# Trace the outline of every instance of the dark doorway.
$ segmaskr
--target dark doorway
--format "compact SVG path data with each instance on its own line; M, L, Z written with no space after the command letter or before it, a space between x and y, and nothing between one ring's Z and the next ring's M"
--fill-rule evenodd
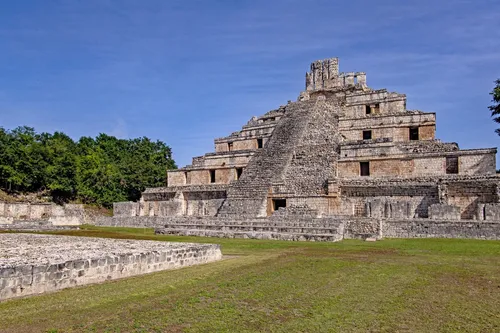
M233 149L233 144L234 143L230 142L228 144L228 151L232 151Z
M281 207L285 208L286 206L286 199L273 199L273 211L276 211Z
M242 174L243 170L243 168L236 168L236 180L239 180Z
M371 140L372 138L372 131L370 130L366 130L364 131L363 132L363 140Z
M369 105L365 105L365 110L366 114L371 114L371 106Z
M459 172L458 157L446 157L446 174L458 174Z
M209 170L210 172L210 183L215 183L216 181L216 173L215 175L216 170Z
M257 148L259 149L263 148L263 139L259 138L261 139L257 139Z
M419 128L417 127L410 127L409 130L409 140L419 140Z
M370 176L370 169L369 162L360 162L360 175L363 176Z

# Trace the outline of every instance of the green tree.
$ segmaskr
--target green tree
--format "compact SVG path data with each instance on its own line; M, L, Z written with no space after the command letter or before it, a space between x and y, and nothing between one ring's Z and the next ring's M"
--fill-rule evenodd
M45 164L41 155L41 147L34 129L30 127L23 126L10 131L6 131L2 129L0 136L0 183L4 185L8 190L23 191L36 191L40 186L43 181L43 172L40 167Z
M55 202L66 202L74 198L76 194L76 144L70 137L63 133L59 132L53 134L45 133L40 134L40 140L42 147L42 153L45 164L43 185L50 193Z
M146 187L163 186L166 182L166 170L176 168L170 149L166 144L160 141L153 142L146 137L128 140L120 139L100 133L96 138L82 137L77 143L62 132L37 134L33 128L23 126L10 131L0 128L0 188L9 191L49 193L55 202L61 203L76 199L82 202L110 207L114 201L138 200Z
M494 121L498 123L500 123L500 79L495 80L495 86L490 94L492 97L492 104L489 108ZM495 131L499 136L500 134L500 128L495 130Z

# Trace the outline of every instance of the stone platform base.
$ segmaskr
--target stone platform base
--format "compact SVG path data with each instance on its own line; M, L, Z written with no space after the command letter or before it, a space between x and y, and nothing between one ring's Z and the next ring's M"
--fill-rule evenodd
M316 218L312 217L295 216L247 219L243 218L212 217L109 217L98 221L100 226L154 227L157 234L228 238L244 238L299 241L339 241L343 239L392 238L454 238L500 240L500 220L453 220L431 219L389 219L343 216L336 216Z
M218 244L201 244L109 239L46 235L24 234L0 234L0 300L52 291L74 286L94 283L164 270L177 268L216 261L223 258Z
M0 231L4 230L7 231L14 231L18 232L23 231L47 231L58 230L79 229L79 225L68 225L60 224L62 225L54 224L50 221L46 220L14 220L9 224L3 223L0 219Z

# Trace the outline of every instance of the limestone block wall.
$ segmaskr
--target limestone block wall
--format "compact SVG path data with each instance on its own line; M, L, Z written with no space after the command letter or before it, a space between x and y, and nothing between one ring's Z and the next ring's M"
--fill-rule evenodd
M138 216L139 214L139 204L135 202L116 202L118 203L113 203L113 215L116 216Z
M476 155L468 155L460 156L459 161L459 173L462 174L472 175L479 174L496 174L496 161L495 154L478 154Z
M16 219L28 219L30 216L30 211L31 205L28 203L6 203L4 206L4 211L3 215L5 216L12 217Z
M7 225L13 224L14 220L12 217L8 217L0 216L0 225L5 225L9 224Z
M482 205L481 210L479 215L483 215L478 219L480 220L484 220L482 219L489 220L500 221L500 204L498 203L490 203L488 204Z
M52 215L52 211L55 209L49 204L39 204L35 205L31 204L29 208L29 219L41 219L46 218Z
M357 218L345 220L344 235L343 234L344 239L366 238L369 237L380 237L382 233L382 229L383 227L381 219L365 218Z
M327 197L316 196L318 197L293 197L287 198L287 206L298 207L310 207L308 208L317 212L318 216L322 216L331 214L331 209L329 201ZM269 204L272 205L271 198Z
M156 203L157 207L156 211L158 216L177 216L182 215L184 208L183 202L179 200L174 200L172 201L160 201Z
M422 158L418 159L418 158L414 160L414 168L413 173L416 175L434 175L445 174L446 162L445 157L431 157L427 158Z
M460 220L461 216L460 209L460 207L451 205L443 204L434 204L429 206L429 217L430 219L453 220Z
M406 159L382 159L374 160L367 157L366 158L362 158L358 161L339 161L338 166L338 175L342 178L355 178L360 177L360 161L365 161L369 161L370 177L400 176L410 176L415 174L414 171L416 167L416 160ZM432 169L432 166L428 167Z
M370 126L358 128L341 129L341 133L346 141L354 141L363 140L363 131L367 130L371 130L372 139L377 139L390 138L394 142L401 142L410 141L409 136L409 127L385 127L378 125L380 126ZM434 125L430 126L419 126L419 140L434 140L435 134L435 126Z
M187 183L187 175L186 171L182 171L172 170L167 172L167 182L168 186L179 186L186 185Z
M399 185L385 186L380 184L377 186L344 186L341 188L342 198L342 210L338 214L347 215L352 215L362 217L410 218L421 217L428 217L428 207L433 204L439 202L437 186L429 185Z
M247 140L242 140L234 141L233 144L233 150L247 150L256 149L258 148L256 139L249 139Z
M368 161L370 164L370 177L401 176L406 177L413 176L446 175L446 156L443 154L436 156L431 155L427 156L423 154L419 157L414 155L401 156L391 156L387 158L381 157L376 153L386 154L392 150L390 147L386 147L385 151L381 149L373 149L370 157L362 155L369 150L361 149L357 150L351 149L343 149L341 152L341 159L338 164L338 173L339 177L354 178L360 176L360 161ZM459 164L458 174L463 175L493 175L496 171L495 154L471 154L467 153L462 155L458 153L454 154L458 158Z
M365 92L360 91L352 95L345 96L347 105L344 109L345 116L349 118L361 118L366 117L365 105L378 105L378 108L375 113L380 115L389 114L393 114L405 112L406 108L406 98L405 94L391 93L384 89Z
M7 221L20 220L49 220L54 225L79 225L83 223L84 219L84 210L83 205L71 204L67 204L63 206L45 203L10 203L0 202L0 217L4 218L0 220L0 224Z
M464 238L477 239L500 240L500 221L452 221L425 219L416 219L412 220L382 220L382 236L389 238Z
M215 216L226 198L226 191L220 191L215 190L211 191L177 192L174 199L162 201L126 202L113 203L113 214L115 217L156 216L162 217L167 216Z
M215 166L208 165L206 169L200 169L184 171L173 172L169 172L169 186L195 185L216 184L228 184L232 181L236 179L236 167L227 167L220 165L213 165ZM215 174L215 182L211 182L210 170L214 170Z
M224 202L225 200L225 193L219 192L209 192L205 193L193 192L184 194L186 201L185 215L192 216L215 216Z
M0 260L0 301L15 297L37 294L77 286L165 270L178 268L220 260L222 256L219 245L213 244L170 243L164 242L88 238L24 234L0 234L0 245L2 253ZM19 259L18 254L22 250L23 258Z
M210 183L210 175L209 170L190 170L187 175L187 184L197 185L206 184Z
M235 166L242 166L246 165L251 157L255 153L250 151L246 150L246 151L229 153L221 155L208 155L204 157L203 162L200 166L206 168L218 168L226 166L226 167Z
M462 219L473 219L477 217L478 205L486 203L494 203L498 201L498 196L496 192L497 187L495 183L483 183L479 182L475 183L462 183L458 182L456 183L452 183L447 186L447 203L451 205L458 206L460 209L460 215Z
M435 135L436 127L435 125L432 125L428 126L419 126L419 140L433 140L435 139Z

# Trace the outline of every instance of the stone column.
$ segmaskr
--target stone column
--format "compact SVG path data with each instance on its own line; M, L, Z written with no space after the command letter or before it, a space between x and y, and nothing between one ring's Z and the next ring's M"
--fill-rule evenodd
M306 80L306 91L310 91L314 89L313 79L312 76L314 74L310 73L306 73L305 82Z
M313 62L311 65L311 74L313 75L313 79L314 89L321 89L323 86L323 79L322 70L323 70L322 66L322 62L318 60L318 61Z
M439 203L442 204L448 204L448 188L447 184L439 183L438 186L438 195Z
M357 79L357 84L358 84L363 87L367 87L366 74L367 73L362 72L358 72L354 74Z
M347 72L349 73L345 73L345 86L350 86L354 85L354 80L355 74L352 72Z
M337 78L339 74L339 59L337 58L329 58L331 59L327 59L328 63L328 76L330 80Z

